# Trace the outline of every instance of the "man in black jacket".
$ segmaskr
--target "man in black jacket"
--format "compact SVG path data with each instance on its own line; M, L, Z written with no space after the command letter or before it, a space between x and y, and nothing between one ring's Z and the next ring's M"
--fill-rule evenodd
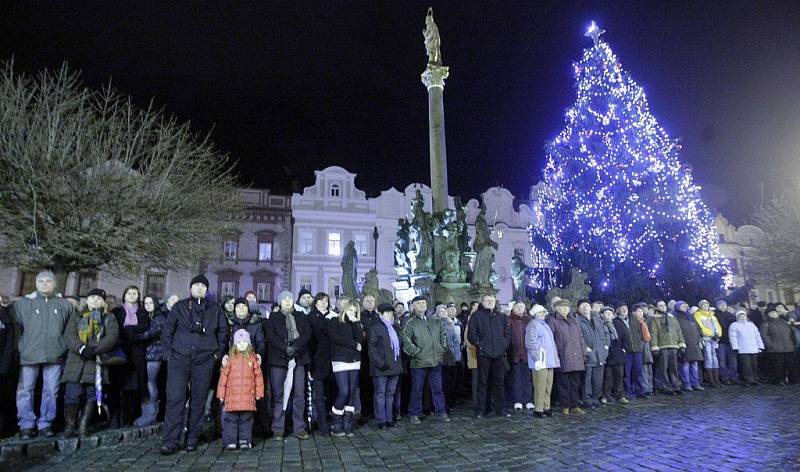
M227 323L220 305L206 300L209 283L205 275L198 275L192 279L190 286L191 297L175 303L170 311L162 331L162 342L163 358L167 363L166 409L161 452L165 456L175 453L179 445L184 416L188 383L190 391L190 407L186 437L186 449L190 452L195 450L202 430L202 418L204 411L204 406L215 366L225 353L227 345Z
M478 383L476 417L481 418L484 413L483 409L486 405L486 397L490 374L492 381L491 409L499 416L511 416L504 409L504 381L507 359L507 352L511 339L511 331L510 324L506 316L496 309L496 299L494 295L488 294L483 296L480 306L470 319L468 330L468 340L475 346L478 357Z
M274 440L282 441L284 437L285 419L289 398L285 399L284 390L291 390L293 431L297 438L304 440L309 438L305 425L304 415L305 405L306 367L311 361L309 346L312 335L311 328L305 314L295 309L293 297L289 291L282 291L278 298L280 310L271 314L265 325L265 333L267 341L267 358L269 365L269 378L273 396L273 419L272 428Z

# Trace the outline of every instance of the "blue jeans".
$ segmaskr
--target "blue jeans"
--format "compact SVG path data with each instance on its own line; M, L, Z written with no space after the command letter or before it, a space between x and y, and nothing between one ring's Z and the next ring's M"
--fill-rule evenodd
M704 361L704 367L707 369L716 369L720 367L719 360L717 354L718 341L714 341L710 338L704 337L703 339Z
M738 367L737 356L729 344L724 343L720 343L718 349L718 356L721 378L728 380L734 381L738 379Z
M680 362L680 376L685 388L686 387L698 388L700 385L699 366L697 361L692 362Z
M16 396L16 402L18 414L18 423L21 430L32 429L37 426L39 430L50 427L56 415L56 400L59 388L59 382L63 368L62 364L36 364L21 366ZM34 390L40 370L43 376L43 385L42 396L38 421L34 411Z
M393 421L392 408L399 377L397 374L393 376L383 376L373 377L374 395L374 413L375 419L378 424L385 424Z
M408 411L410 416L420 416L422 409L422 397L424 384L427 376L431 392L431 395L436 415L439 416L446 414L446 405L442 385L442 370L441 366L427 368L411 368L411 377L412 385Z

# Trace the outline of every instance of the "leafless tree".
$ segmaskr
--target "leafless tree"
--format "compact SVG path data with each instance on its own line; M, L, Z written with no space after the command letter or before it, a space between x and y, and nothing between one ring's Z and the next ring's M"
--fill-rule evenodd
M753 247L750 253L749 264L757 281L787 288L795 288L800 287L800 185L786 187L768 203L757 210L755 216L756 224L764 230L765 234L763 241L754 241Z
M64 65L59 71L42 71L35 78L15 72L11 61L0 66L0 263L32 269L48 267L61 274L82 269L122 271L132 274L148 267L189 268L218 248L217 241L240 210L230 159L214 147L208 136L197 136L188 123L181 123L151 106L142 110L109 85L99 92L83 87L78 74Z

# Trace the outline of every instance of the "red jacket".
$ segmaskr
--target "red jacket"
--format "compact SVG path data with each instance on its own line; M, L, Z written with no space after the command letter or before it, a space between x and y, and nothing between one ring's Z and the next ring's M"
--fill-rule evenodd
M222 368L217 388L217 397L224 402L224 411L228 412L249 411L256 411L256 398L264 398L264 382L261 369L254 354L248 355L237 355L229 356L227 365Z

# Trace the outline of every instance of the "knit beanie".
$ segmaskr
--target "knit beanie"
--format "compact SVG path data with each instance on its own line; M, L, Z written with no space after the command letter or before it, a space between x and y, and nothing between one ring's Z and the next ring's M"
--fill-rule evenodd
M285 299L287 298L293 301L294 301L294 298L291 292L284 290L278 295L278 299L277 300L279 304Z
M241 341L246 341L249 343L251 342L250 335L248 331L244 329L238 329L234 334L233 341L234 339L234 345L239 343Z
M196 276L192 279L190 283L190 287L197 283L200 283L206 286L207 290L210 285L208 280L206 276L202 274Z
M106 296L106 292L103 290L98 288L94 288L89 291L87 297L90 296L98 296L104 299L105 301Z
M305 288L301 288L301 289L298 294L297 299L299 302L299 299L303 297L305 295L311 295L313 298L313 295L309 290Z
M52 271L48 270L43 270L36 275L36 281L47 279L56 280L55 274Z

